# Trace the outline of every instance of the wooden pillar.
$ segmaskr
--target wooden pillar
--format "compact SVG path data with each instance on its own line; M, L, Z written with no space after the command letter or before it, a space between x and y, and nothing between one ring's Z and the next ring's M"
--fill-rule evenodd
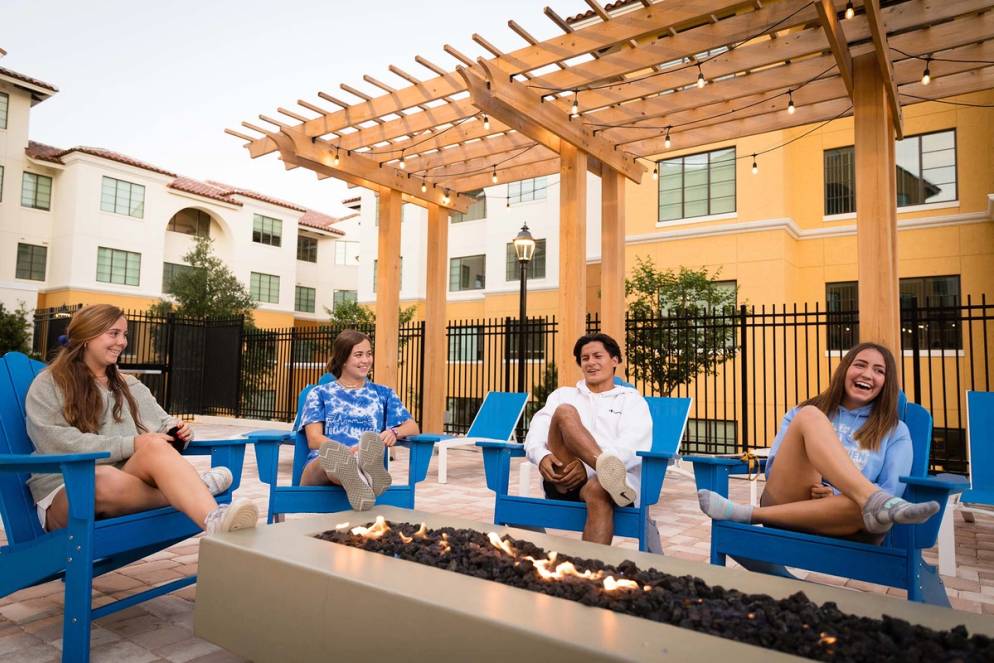
M624 196L625 176L611 168L602 165L601 179L602 193L601 238L600 313L601 321L601 330L615 339L624 351L625 341L625 294L624 290L625 270L625 200Z
M560 151L561 168L560 177L559 280L557 354L558 382L560 386L573 386L581 377L571 350L576 340L585 333L586 290L586 190L587 154L563 140Z
M880 343L891 349L895 356L900 356L900 309L897 252L895 138L893 120L887 99L885 85L875 53L869 53L853 59L854 83L855 162L857 225L858 297L860 340Z
M399 316L400 264L402 196L398 190L381 189L379 196L378 259L376 274L376 320L374 362L374 374L376 382L397 390L398 385Z
M447 390L447 355L448 351L446 334L447 318L446 311L448 266L447 245L449 211L435 204L428 204L428 232L425 319L426 323L424 381L424 408L422 430L435 432L443 430Z

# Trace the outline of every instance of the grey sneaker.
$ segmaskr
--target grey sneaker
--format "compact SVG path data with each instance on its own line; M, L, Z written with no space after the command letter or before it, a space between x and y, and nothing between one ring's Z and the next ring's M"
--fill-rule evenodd
M222 466L213 467L209 470L201 474L201 478L212 496L216 496L226 491L233 484L233 476L229 468Z
M596 475L601 485L611 496L614 502L619 506L628 506L634 503L636 496L635 489L627 482L627 469L619 457L603 452L597 459L595 465Z
M239 499L229 504L223 504L209 514L205 521L205 531L208 535L245 529L255 528L259 514L258 509L254 503L246 499Z
M385 448L382 440L377 433L370 431L362 434L359 441L359 449L358 460L360 469L368 478L375 496L379 496L391 486L393 479L384 465L384 452Z
M359 465L355 454L347 447L336 442L330 441L322 444L319 450L318 458L322 468L333 482L340 484L345 490L350 504L355 511L363 511L372 508L375 503L375 494L369 482L360 474Z

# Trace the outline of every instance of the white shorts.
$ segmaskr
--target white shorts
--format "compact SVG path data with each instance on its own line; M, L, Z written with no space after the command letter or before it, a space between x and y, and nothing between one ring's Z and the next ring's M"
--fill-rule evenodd
M46 528L46 523L47 511L59 493L64 490L64 484L61 484L36 504L38 517L42 528L44 531Z

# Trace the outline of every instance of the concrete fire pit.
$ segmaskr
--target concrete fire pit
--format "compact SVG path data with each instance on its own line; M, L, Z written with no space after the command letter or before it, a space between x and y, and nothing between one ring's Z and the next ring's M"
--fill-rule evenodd
M201 543L195 621L195 634L254 661L383 660L390 658L457 660L588 661L655 660L693 661L735 657L736 663L797 659L786 654L569 601L313 538L347 520L353 525L367 524L379 514L394 522L426 522L429 528L452 527L501 532L532 541L545 549L617 564L628 558L644 569L652 567L676 575L695 575L708 583L782 598L803 590L815 603L834 601L845 612L877 618L885 614L938 630L964 624L972 632L994 636L994 619L886 597L754 574L738 569L729 569L442 516L380 506L364 513L347 512L313 517L204 539Z

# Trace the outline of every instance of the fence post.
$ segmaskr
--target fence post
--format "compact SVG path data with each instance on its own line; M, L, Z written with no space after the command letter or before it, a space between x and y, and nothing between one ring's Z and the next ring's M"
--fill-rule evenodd
M418 323L420 327L420 332L419 336L420 340L418 384L418 404L417 423L423 423L425 394L424 392L425 364L426 342L425 344L426 325L426 321L422 320Z
M747 434L749 421L748 406L748 364L747 341L747 306L743 303L740 307L740 344L741 348L740 353L741 359L740 366L742 414L741 418L742 432L742 453L748 452Z
M243 388L242 377L242 366L247 354L247 348L245 344L245 316L241 315L239 318L238 346L240 350L237 365L236 392L235 405L235 418L241 418Z
M511 392L511 382L510 378L511 364L511 344L512 338L516 338L511 330L509 323L510 318L504 316L503 321L504 351L504 391ZM518 348L518 352L522 352L523 348Z
M292 417L296 409L296 396L294 387L295 377L295 370L294 366L295 362L296 326L290 328L290 338L288 364L287 407L288 417Z
M912 353L913 397L913 402L921 404L921 392L920 341L919 334L917 297L911 297L909 305L909 313L911 333Z

